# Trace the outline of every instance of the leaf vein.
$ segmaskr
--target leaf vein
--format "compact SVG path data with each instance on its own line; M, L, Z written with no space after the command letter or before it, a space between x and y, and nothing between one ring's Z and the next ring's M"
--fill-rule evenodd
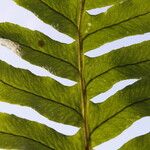
M1 134L5 134L17 137L19 137L29 140L36 142L50 149L55 150L54 148L50 147L47 145L41 142L28 137L14 134L0 131Z
M10 40L17 43L22 46L26 47L33 50L34 51L38 52L45 55L49 57L51 57L58 60L68 64L72 66L73 68L79 72L78 68L71 63L63 59L59 58L47 53L41 51L33 48L24 44L19 42L15 40ZM2 38L7 39L5 37L1 36ZM9 40L9 39L8 38L8 40Z
M81 112L79 112L75 109L69 106L54 100L50 99L47 98L36 94L25 90L23 89L21 89L9 84L0 79L0 83L1 82L6 85L18 90L22 91L26 93L28 93L41 98L45 100L50 101L57 104L61 105L70 109L74 111L81 116L83 116L79 113Z
M89 36L95 33L104 29L110 28L114 26L118 25L122 23L124 23L139 17L144 16L148 14L150 14L150 12L146 12L146 13L141 14L133 17L131 18L126 19L126 20L121 21L115 24L109 25L96 30L96 31L90 33L85 36L84 35L83 41Z
M138 101L135 102L129 105L128 105L116 113L105 120L98 125L91 131L90 135L91 135L100 127L108 121L112 119L120 113L124 111L126 109L133 106L134 105L138 104L139 103L146 102L144 101L149 101L150 99L150 98L145 98L145 99Z
M42 3L47 7L52 10L66 19L72 23L76 28L77 30L77 25L70 19L63 14L59 12L53 8L51 7L47 4L41 0L40 0L41 2Z
M125 67L133 65L137 65L143 63L149 62L150 60L145 60L143 61L142 61L130 64L120 65L113 67L102 73L89 80L87 84L86 83L86 87L88 87L90 83L96 79L97 78L105 74L114 69L119 68Z

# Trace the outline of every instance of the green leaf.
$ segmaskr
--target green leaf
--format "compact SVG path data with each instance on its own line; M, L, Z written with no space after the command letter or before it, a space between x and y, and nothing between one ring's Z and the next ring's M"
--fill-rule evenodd
M127 64L113 67L107 70L96 76L94 77L96 78L91 79L87 86L88 96L90 98L91 98L110 89L114 84L122 80L133 79L138 79L143 78L150 75L150 60L148 59L146 60L140 61L135 63ZM147 56L149 56L148 54ZM134 58L133 56L132 58ZM136 58L136 55L135 56Z
M78 76L78 70L76 66L76 60L73 60L75 55L75 49L73 44L67 46L58 42L52 40L40 33L36 31L32 31L28 29L26 29L17 25L12 24L8 23L1 23L0 26L0 35L3 39L7 39L12 41L16 44L18 44L19 49L18 47L19 54L22 58L28 61L33 64L43 67L52 72L58 76L71 79L73 80L77 80ZM60 57L59 55L60 51L59 53L60 47L63 52ZM70 48L72 50L69 55ZM64 54L64 59L63 57Z
M106 29L101 29L93 34L91 34L86 38L84 40L84 50L85 52L99 47L106 43L108 43L127 36L131 36L141 34L143 34L150 31L150 26L149 28L150 20L150 13L147 13L149 14L139 16L125 21L118 24L115 24L109 27L104 28ZM92 40L93 39L95 40Z
M74 139L74 137L71 138L60 134L55 131L51 129L46 126L33 122L18 118L12 115L8 115L6 114L0 113L0 121L1 119L0 128L0 133L3 134L11 136L13 136L16 141L19 137L21 141L22 137L23 138L28 141L30 140L30 143L32 140L32 147L35 147L35 144L40 144L38 145L45 146L43 147L51 150L52 149L56 149L61 150L63 144L64 149L71 149L72 146L75 150L79 147L75 145L78 140L71 140L69 139ZM7 140L2 138L4 142L0 142L1 144L5 146L7 145L12 148L12 145L13 147L15 143L8 142L8 139ZM27 144L29 143L23 143L21 144L18 140L18 144L15 147L19 145L25 147L24 149L27 149ZM9 144L5 144L6 141ZM78 135L77 137L79 137ZM30 148L31 150L31 147Z
M79 103L78 99L80 95L77 85L72 87L70 87L64 86L52 79L48 77L43 78L38 76L34 75L28 71L20 69L13 68L13 67L9 65L4 62L0 61L0 80L10 85L15 88L22 89L20 90L26 91L50 100L50 101L54 101L76 109L76 110L80 110L78 102ZM78 93L78 96L75 94ZM57 94L57 92L59 93L61 94Z
M75 13L77 13L80 1L78 0L73 0L75 1L71 0L63 0L65 1L57 0L53 1L45 0L40 0L42 1L46 4L53 9L54 9L65 16L66 17L71 20L77 25L78 16L79 15ZM65 8L67 9L64 9Z
M149 49L150 41L147 41L140 44L138 44L128 47L119 49L115 51L113 51L107 54L100 56L102 57L91 58L87 58L85 59L86 65L85 71L86 79L88 83L88 84L93 81L97 78L106 73L109 71L114 70L118 68L122 68L128 66L140 63L150 60L150 53ZM88 70L91 70L92 68L93 70L90 75L88 72Z
M142 80L128 87L120 92L119 92L113 96L103 103L98 105L94 104L90 112L94 112L90 114L90 119L92 132L92 136L93 146L97 146L96 145L106 141L116 136L131 125L131 123L135 123L134 122L142 117L147 116L149 115L149 111L150 107L149 102L150 97L149 90L149 86L150 84L149 79ZM95 119L94 115L98 114L96 119ZM100 117L101 112L104 115ZM110 108L108 109L106 111L106 108Z
M134 139L125 144L122 148L119 149L122 150L129 150L131 148L134 150L145 150L149 149L150 145L149 140L150 142L150 134L146 134L146 135L141 136ZM148 144L145 144L146 143Z
M108 124L104 124L100 127L96 129L92 136L93 144L93 146L96 146L98 144L116 136L120 133L135 121L139 119L144 116L149 115L150 102L149 100L145 100L145 101L138 103L124 110L125 111L119 114L114 118L109 120L107 123ZM146 143L144 144L149 144L147 143Z
M52 150L54 149L50 148L47 146L43 144L33 140L34 139L30 139L20 136L14 135L11 133L12 134L6 133L1 132L0 135L0 140L1 138L0 142L1 148L10 149L28 149L37 150L38 148L44 150ZM9 143L8 141L9 138Z
M83 35L88 36L89 34L93 34L103 29L105 29L113 26L130 20L147 14L150 13L149 7L150 1L148 0L133 0L131 1L123 1L122 3L118 3L111 8L109 9L107 13L103 13L99 15L93 16L90 15L86 13L85 14L83 21L83 26L82 31ZM87 26L89 25L90 22L91 26Z
M60 43L49 38L41 33L37 31L32 31L26 28L21 27L17 25L15 25L11 23L0 23L0 37L7 39L11 39L10 40L15 42L22 46L25 46L30 48L33 50L43 53L62 60L67 61L75 65L77 65L77 60L75 56L77 56L75 46L74 44L66 44ZM61 50L61 54L60 52Z
M150 116L150 53L150 41L146 40L130 45L115 49L108 53L104 51L105 54L97 57L91 57L85 54L91 50L95 49L127 37L147 35L150 31L150 0L131 0L133 1L109 0L94 1L90 0L35 0L14 0L16 3L32 12L44 22L52 26L57 30L74 38L74 42L70 44L61 43L50 38L39 31L35 31L10 23L0 23L0 41L2 45L7 47L13 51L20 57L30 63L45 68L50 72L57 76L72 80L78 83L72 86L65 86L48 77L40 77L27 70L16 68L0 60L0 101L32 108L42 115L53 121L67 125L72 125L80 128L78 132L72 136L66 136L57 132L44 125L31 121L20 118L14 115L0 113L0 148L44 150L92 150L92 148L118 135L126 129L137 120L145 116ZM128 86L111 96L105 101L101 103L94 103L90 100L98 95L107 91L120 81L130 79L137 79L138 81L133 84ZM135 149L140 148L143 140L145 150L149 145L147 136L143 136L126 144L123 148L128 149L132 146ZM107 12L96 15L89 15L87 10L113 5Z
M76 126L80 126L81 125L82 117L78 112L78 111L70 107L63 104L47 98L45 98L41 96L24 90L20 88L15 87L1 80L0 83L1 94L0 95L0 101L3 102L7 102L12 104L16 104L30 107L34 109L44 116L51 120L53 120L59 122Z
M99 8L107 6L116 4L117 3L122 1L120 0L109 0L105 1L107 0L95 1L93 4L93 0L89 0L85 2L85 5L86 9L89 9L87 10L95 8Z
M73 17L78 17L76 16L75 15L78 8L77 7L77 0L76 1L76 3L71 2L71 1L63 1L63 5L65 9L65 6L67 10L71 10L73 12L72 16L67 16L66 14L61 7L62 6L60 2L60 0L58 0L55 2L47 2L43 0L29 0L31 1L25 0L15 0L16 3L28 9L34 13L41 19L46 23L51 25L55 28L62 32L67 34L73 37L76 37L77 35L77 28L76 24L78 19ZM68 7L68 2L69 2L69 6ZM59 7L58 5L59 3ZM58 19L55 19L56 18Z

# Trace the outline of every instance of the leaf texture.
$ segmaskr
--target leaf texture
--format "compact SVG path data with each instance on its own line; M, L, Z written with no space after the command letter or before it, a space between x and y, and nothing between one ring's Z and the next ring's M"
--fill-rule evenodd
M18 118L14 116L12 116L5 114L0 114L1 123L0 126L0 132L4 134L16 136L16 139L20 137L25 139L33 141L32 144L32 145L36 143L36 144L38 143L49 149L58 149L60 150L62 147L62 143L65 149L69 149L72 147L75 149L77 149L78 145L77 147L75 144L77 140L75 140L72 142L71 143L70 138L66 137L43 125L33 122ZM23 146L26 146L27 143L23 143ZM10 146L13 144L9 143L9 147ZM57 142L56 140L57 138Z
M73 86L65 86L50 77L42 77L35 75L27 70L16 68L0 60L0 101L23 106L27 106L35 110L50 120L67 125L72 125L80 128L78 132L72 136L66 136L42 124L17 117L18 116L0 113L0 148L10 149L55 150L92 150L92 148L118 135L126 129L137 120L145 116L150 116L150 64L150 41L142 39L143 41L118 48L112 48L112 51L107 52L108 48L103 49L104 54L92 57L86 55L89 51L97 49L98 54L102 47L106 45L128 37L132 38L135 36L146 36L150 31L150 0L127 0L123 1L119 0L103 0L99 1L85 0L29 0L13 0L19 5L32 12L44 22L59 31L75 39L75 41L70 44L61 43L50 38L43 33L26 28L12 23L6 22L0 23L0 40L2 45L7 47L14 51L18 56L34 65L44 68L56 76L72 80L77 83ZM123 80L129 79L137 79L138 81L117 92L102 103L95 104L90 100L98 95L107 91L117 83ZM121 149L130 149L131 145L135 149L146 150L149 145L149 134L135 139L124 145ZM106 12L95 15L90 15L87 11L91 9L101 8L112 5ZM14 50L10 43L16 46ZM144 146L141 145L144 141Z
M24 0L15 0L16 3L28 9L37 15L41 19L46 23L50 24L60 31L65 33L73 37L75 37L77 36L76 32L77 33L76 19L73 18L76 17L78 16L75 16L77 10L78 2L73 3L70 3L72 1L66 1L66 0L63 2L63 6L66 7L67 7L73 12L73 16L67 16L66 14L61 7L62 6L58 0L55 2L47 2L43 0L36 0L32 1ZM56 17L57 19L57 20L55 19ZM59 6L57 5L60 4ZM72 19L69 18L71 17ZM69 6L68 4L69 3ZM73 19L73 22L72 20Z
M108 1L103 0L99 1L95 1L94 4L92 0L89 0L85 2L85 7L87 10L95 8L99 8L104 7L109 5L113 5L117 3L121 2L121 0L106 0Z
M131 146L133 150L147 150L149 148L150 134L147 134L136 138L132 140L128 143L126 144L121 148L119 149L122 150L128 150ZM148 144L145 144L146 143Z
M107 13L105 13L95 16L88 15L87 12L85 15L83 25L84 26L83 29L82 33L87 36L87 35L96 33L97 32L100 30L110 27L115 26L113 25L119 24L140 16L143 15L145 15L149 13L149 8L148 4L150 3L149 0L143 0L141 6L141 0L135 0L131 1L123 1L122 3L118 3L111 8L109 9ZM92 25L92 26L88 28L88 23L91 23Z

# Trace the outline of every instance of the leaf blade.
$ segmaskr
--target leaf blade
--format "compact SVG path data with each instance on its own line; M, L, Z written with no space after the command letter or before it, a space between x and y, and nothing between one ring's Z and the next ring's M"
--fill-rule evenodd
M15 0L16 3L21 6L27 9L28 9L37 15L41 19L45 22L51 25L55 28L59 30L61 32L66 33L71 36L74 37L76 37L76 32L77 28L75 24L71 20L67 18L58 11L57 11L53 8L49 7L47 4L40 0L29 1L27 0ZM52 3L56 5L58 4L56 3ZM56 18L58 19L53 19Z
M69 140L75 137L69 137L62 135L47 127L41 124L16 117L15 116L2 113L0 113L0 121L1 119L0 128L0 132L8 134L12 134L14 135L23 137L27 139L32 139L35 141L39 142L52 149L58 149L58 150L62 149L62 146L65 150L69 150L71 147L71 146L76 149L75 146L77 140L70 141L72 140ZM64 144L64 143L68 143L69 144Z
M60 123L69 124L75 126L80 126L82 118L79 112L67 106L60 103L54 102L56 101L51 101L48 99L38 96L35 95L29 92L18 89L9 85L4 82L0 81L0 86L1 92L0 97L0 101L23 106L27 106L32 108L38 112L42 115L51 120L56 121Z
M124 111L122 113L118 114L116 118L113 118L109 120L107 124L103 124L99 129L95 130L95 131L92 136L92 145L95 146L112 138L118 135L119 134L130 125L135 121L145 116L149 115L149 110L150 106L149 99L146 100L138 103L128 108ZM103 135L102 133L103 130ZM101 127L101 131L100 129Z
M150 134L146 134L146 135L141 136L134 139L125 144L124 146L119 149L121 150L127 150L132 147L133 150L147 150L149 148Z
M122 22L127 21L134 18L139 16L142 15L146 14L150 12L150 10L147 4L149 4L149 1L147 0L142 1L143 6L142 4L141 6L141 0L135 0L133 1L125 1L122 3L118 4L115 6L109 9L110 10L106 13L95 16L91 16L87 14L85 14L84 23L85 21L84 26L82 33L85 36L92 34L104 28L113 26L114 25ZM90 22L92 25L89 29L87 25L87 21L88 22ZM103 20L103 22L100 21ZM87 28L88 30L88 31L86 30ZM126 13L129 12L131 13Z

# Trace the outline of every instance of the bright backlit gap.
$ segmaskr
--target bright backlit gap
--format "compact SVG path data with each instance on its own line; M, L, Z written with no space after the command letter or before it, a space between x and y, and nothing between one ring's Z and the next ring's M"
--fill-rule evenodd
M144 117L133 123L128 129L124 130L121 134L114 138L106 142L95 147L94 146L94 150L117 150L121 148L124 144L133 139L142 135L144 135L148 133L150 133L150 117L148 116L146 117Z
M79 128L74 126L68 125L67 125L53 121L50 120L43 116L33 109L29 107L16 105L3 102L0 102L0 112L10 114L12 114L20 118L26 119L28 120L37 122L45 125L49 127L62 134L70 136L75 135L79 130Z
M85 53L85 55L92 58L96 57L101 56L114 50L120 49L121 48L130 46L136 44L146 41L149 41L150 39L150 32L147 33L138 35L137 35L125 37L121 39L116 40L109 43L107 43L103 45L98 48L91 50Z
M140 79L129 79L125 80L122 80L113 85L112 88L111 88L107 91L98 95L91 99L92 102L95 103L101 103L105 101L112 96L117 93L117 92L122 90L128 86L133 84L139 80Z
M8 48L4 46L1 46L0 44L0 60L4 61L9 64L16 68L19 68L23 69L28 70L34 74L38 76L45 77L49 77L66 86L72 86L76 84L76 82L68 79L59 77L51 73L47 70L46 69L32 64L28 62L23 59L18 55L15 53L14 52L18 50L15 50L15 45L14 47L12 46L13 51Z
M114 5L109 5L111 6L107 6L100 8L94 8L96 9L87 10L87 13L91 15L98 15L102 13L104 13L108 11L108 9L109 9Z
M15 4L16 3L12 0L4 0L2 5L0 5L0 23L5 22L9 22L20 25L21 26L28 28L32 30L36 30L41 32L48 36L52 39L58 41L62 43L70 44L70 43L74 42L74 39L73 39L67 35L60 32L56 30L56 29L49 25L45 23L37 17L31 12L26 9Z

